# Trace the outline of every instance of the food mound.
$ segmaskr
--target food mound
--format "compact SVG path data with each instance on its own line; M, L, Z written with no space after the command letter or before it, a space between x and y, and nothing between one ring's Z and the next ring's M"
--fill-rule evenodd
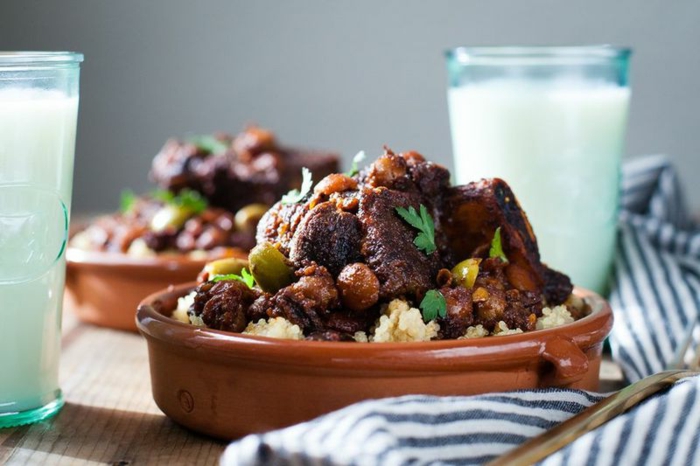
M292 149L280 146L271 132L257 127L249 127L235 138L225 134L197 136L184 140L174 139L168 140L153 162L151 177L162 189L138 198L132 194L123 195L121 212L99 218L84 230L73 237L71 246L81 249L125 253L139 258L168 252L213 256L227 255L231 248L250 249L255 245L255 228L260 218L282 193L301 185L301 166L310 167L324 176L338 170L338 157L333 154Z
M270 206L289 190L300 187L302 167L306 167L321 177L338 171L338 155L325 152L295 149L279 145L272 132L256 127L250 127L234 138L225 134L195 137L185 141L172 139L167 142L153 161L150 177L160 188L175 192L188 189L201 193L211 205L235 212L249 204L262 204Z
M173 317L198 325L226 331L298 339L334 341L419 341L467 338L524 332L569 323L586 313L584 303L573 296L570 278L541 263L535 234L509 186L501 179L489 179L454 187L449 184L450 172L415 152L396 154L388 150L372 164L355 175L331 174L320 180L315 187L290 193L268 211L257 226L257 245L250 253L248 269L229 261L211 263L200 276L200 284L191 295L181 298Z

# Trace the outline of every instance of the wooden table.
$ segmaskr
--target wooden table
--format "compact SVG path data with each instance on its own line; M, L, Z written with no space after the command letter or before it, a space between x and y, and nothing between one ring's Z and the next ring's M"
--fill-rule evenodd
M216 464L226 444L190 432L171 421L159 411L151 396L150 379L145 339L136 334L110 330L80 323L67 312L64 321L63 349L61 363L61 385L67 403L59 414L52 419L34 425L0 430L0 464L81 465L110 464L115 465L168 464L205 465Z
M107 464L116 465L169 464L197 465L216 464L226 444L188 431L171 421L160 412L152 399L146 345L139 335L100 328L80 323L67 312L64 318L63 349L61 363L61 384L67 404L58 415L51 419L34 425L0 430L0 464L83 465ZM604 361L602 372L602 392L620 388L622 378L619 368L609 361Z

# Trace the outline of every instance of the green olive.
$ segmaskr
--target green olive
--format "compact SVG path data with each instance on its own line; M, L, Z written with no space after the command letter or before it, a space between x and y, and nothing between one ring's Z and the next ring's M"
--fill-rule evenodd
M261 243L250 251L249 256L250 270L257 284L265 291L270 293L274 293L292 283L295 277L292 269L287 263L286 257L270 243Z
M178 229L182 227L192 214L191 210L179 206L171 205L165 205L158 210L152 219L150 225L152 230L156 232L160 232L170 228Z
M240 275L242 269L248 267L248 261L239 258L231 257L212 261L206 264L203 271L208 273L210 277L217 275L224 275L233 274Z
M242 231L254 231L259 221L269 208L266 204L253 203L255 204L248 204L237 211L235 215L235 225L237 230Z
M461 285L468 289L473 287L479 271L479 267L481 260L480 258L470 258L458 263L451 271L454 278Z

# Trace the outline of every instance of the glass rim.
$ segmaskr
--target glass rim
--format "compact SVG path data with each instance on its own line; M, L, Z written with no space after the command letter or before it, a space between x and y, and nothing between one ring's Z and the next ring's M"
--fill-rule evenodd
M0 68L13 67L51 66L56 65L78 65L84 61L84 55L78 52L64 51L0 51Z
M598 45L564 46L459 46L446 50L445 54L447 58L462 64L490 64L512 60L525 60L534 65L539 61L550 63L560 60L568 62L579 60L606 60L627 59L633 51L630 47L619 47L606 44Z

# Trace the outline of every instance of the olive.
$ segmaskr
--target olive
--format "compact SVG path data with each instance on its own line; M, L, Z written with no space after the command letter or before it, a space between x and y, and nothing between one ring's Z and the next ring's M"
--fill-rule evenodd
M151 229L155 232L160 232L170 228L178 229L181 228L192 214L191 210L180 206L170 205L165 205L158 210L152 219L150 225Z
M268 210L268 206L264 204L255 203L253 204L248 204L237 211L235 215L235 226L238 231L250 232L254 232L259 221Z
M215 260L206 264L203 271L208 273L210 277L217 275L222 275L235 274L240 275L242 269L248 266L248 262L246 260L238 258L231 257L222 259Z
M249 256L250 270L257 284L265 291L270 293L274 293L290 284L294 281L295 277L293 270L287 263L286 257L270 243L261 243L250 251Z
M461 285L470 290L474 285L479 271L479 267L481 260L480 258L470 258L458 263L451 271L454 278Z

